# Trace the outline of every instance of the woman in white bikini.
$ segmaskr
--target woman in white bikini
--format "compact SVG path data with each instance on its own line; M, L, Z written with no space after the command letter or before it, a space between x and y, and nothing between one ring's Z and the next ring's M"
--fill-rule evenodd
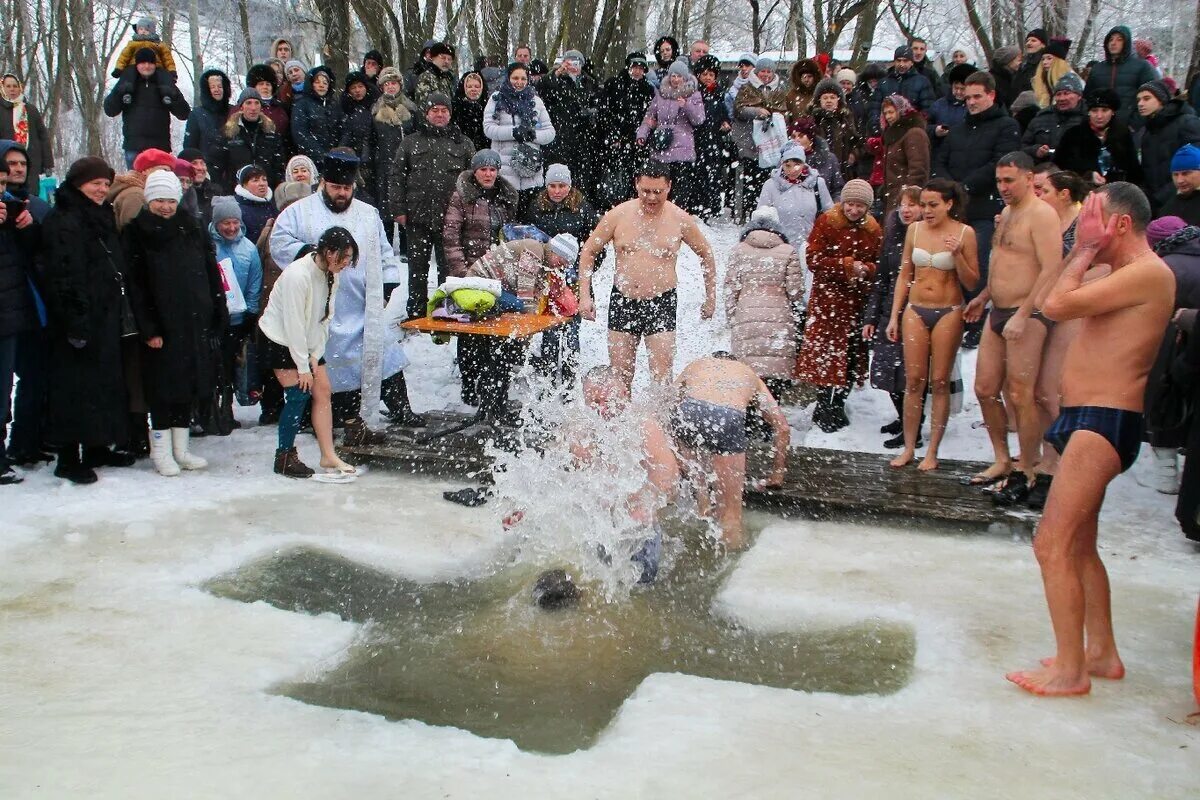
M904 407L904 451L889 463L894 467L903 467L914 460L927 382L933 396L930 439L927 453L918 468L924 472L938 468L937 452L950 415L950 377L963 332L964 287L972 290L980 280L975 232L962 221L965 216L965 194L958 184L941 178L928 182L921 194L922 219L909 227L886 335L890 341L898 341L902 332L906 375Z

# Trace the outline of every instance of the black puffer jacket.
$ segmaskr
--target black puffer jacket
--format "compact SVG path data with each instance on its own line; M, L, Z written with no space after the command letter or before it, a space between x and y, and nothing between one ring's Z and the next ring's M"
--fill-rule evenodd
M356 100L347 92L343 92L340 99L344 117L338 145L351 147L363 162L371 160L368 148L370 143L372 122L371 110L377 95L370 90L371 82L365 73L353 72L347 76L346 85L348 89L353 82L362 80L369 90L362 100Z
M546 148L545 164L564 163L570 168L575 184L587 194L595 184L594 180L601 137L598 126L599 116L599 89L594 79L583 73L576 80L568 76L547 75L537 87L538 95L542 98L555 129L555 139Z
M333 74L327 67L319 66L309 70L303 91L294 100L290 125L292 139L298 152L311 158L317 163L321 162L325 154L339 143L345 115L333 87ZM324 97L318 96L312 88L313 77L320 72L324 72L329 81L330 88Z
M963 123L952 128L934 155L933 176L954 180L962 184L969 197L967 215L969 220L980 220L995 216L1004 206L996 188L995 168L1001 157L1020 148L1020 130L1018 124L1001 105L997 104L977 114L968 114Z
M171 152L170 116L186 121L190 112L190 106L165 70L159 69L148 78L143 78L133 66L127 68L103 103L105 114L110 117L122 116L123 150L137 152L153 148Z
M40 326L30 281L33 274L34 259L41 227L35 224L21 230L17 229L11 220L7 220L0 228L0 338L36 329Z
M1137 112L1136 97L1138 89L1144 84L1158 77L1151 65L1133 52L1133 41L1130 29L1124 26L1114 26L1106 35L1104 41L1104 59L1093 66L1089 73L1085 86L1085 94L1097 89L1112 89L1120 99L1120 107L1116 113L1117 119L1133 127L1137 127L1141 124ZM1115 34L1124 37L1124 50L1116 57L1108 53L1107 43Z
M1182 146L1189 144L1200 144L1200 117L1181 99L1176 98L1170 101L1160 110L1152 116L1144 119L1144 128L1140 141L1140 158L1144 175L1142 184L1156 211L1175 194L1170 167L1171 159Z
M645 116L646 110L655 95L654 87L646 79L634 80L626 70L608 80L601 92L600 99L600 125L605 145L611 149L631 149L634 145L637 130Z
M141 338L145 341L160 336L164 345L159 349L144 348L142 355L146 398L149 403L191 403L211 394L216 378L217 361L214 337L223 331L228 322L224 290L211 239L190 216L178 213L168 219L157 216L147 208L121 233L129 261L130 295Z
M121 354L121 275L127 268L111 204L96 205L69 183L57 189L55 206L42 225L39 259L40 286L48 309L49 387L48 415L50 440L56 444L105 445L125 441L127 406ZM77 348L70 340L84 344Z
M1053 159L1053 154L1049 154L1043 158L1038 157L1038 150L1043 146L1047 146L1051 149L1056 149L1065 133L1075 127L1087 123L1087 106L1081 101L1073 108L1064 112L1058 110L1052 105L1040 111L1033 119L1022 136L1022 149L1036 160L1047 161Z
M1062 135L1053 158L1054 163L1064 170L1074 172L1090 180L1092 173L1100 171L1098 161L1102 145L1100 140L1087 121L1071 128ZM1127 126L1114 117L1108 126L1105 143L1110 155L1110 165L1106 181L1126 181L1142 185L1142 171L1132 135Z
M227 75L221 70L209 69L202 73L198 82L198 103L188 116L182 147L199 149L207 155L216 143L229 116L231 108L231 83ZM208 81L210 77L219 77L223 88L223 98L219 101L213 99L208 89Z
M551 200L546 190L542 189L526 211L525 222L534 226L551 237L561 233L568 233L576 237L581 246L592 232L599 221L599 214L578 189L573 189L562 202L556 203Z
M256 123L246 123L240 110L234 112L225 123L217 140L207 152L208 163L215 182L225 186L236 186L238 182L236 176L237 171L248 164L256 164L266 169L270 186L276 186L282 181L285 167L285 144L273 121L265 115L261 115Z
M389 196L392 216L406 215L408 227L416 226L441 232L446 210L461 172L469 168L474 152L474 144L452 123L444 128L436 128L422 118L416 118L415 132L405 137L391 165Z

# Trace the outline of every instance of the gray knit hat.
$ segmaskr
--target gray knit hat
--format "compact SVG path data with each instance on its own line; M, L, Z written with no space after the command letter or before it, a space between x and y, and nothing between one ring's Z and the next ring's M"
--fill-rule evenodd
M436 106L441 106L448 109L452 108L452 101L448 96L440 92L430 92L426 97L422 105L423 111L427 113L431 109Z
M551 183L564 183L572 186L572 176L568 166L560 163L556 163L548 166L545 173L545 182L547 185Z
M579 254L580 246L575 236L569 233L560 233L552 238L548 244L551 251L560 257L569 264L574 264Z
M244 88L238 97L237 104L240 105L246 100L251 99L262 102L262 97L256 89L252 87Z
M500 154L496 151L489 148L479 150L472 158L470 166L473 171L485 167L501 168L502 162Z
M582 66L586 60L582 52L575 50L569 50L564 53L563 58L563 62L571 60L576 61Z
M875 199L874 192L870 184L866 180L860 179L854 179L847 182L842 188L841 197L841 202L859 202L869 207L873 204Z
M286 71L294 67L298 68L307 74L308 69L302 62L294 58L287 61L284 65L286 76Z
M775 71L777 67L776 60L768 56L760 56L755 63L755 70L770 70Z
M677 75L685 79L691 76L691 72L686 61L681 58L674 61L668 69L668 76L673 75Z
M1054 85L1054 92L1071 92L1082 95L1084 88L1084 83L1080 76L1073 72L1069 72L1061 77Z
M229 219L237 219L240 223L243 219L241 209L233 196L219 196L212 199L212 207L211 218L214 225L218 225L222 222Z
M1011 46L1003 46L995 49L992 56L992 65L996 67L1005 67L1022 53L1017 47Z

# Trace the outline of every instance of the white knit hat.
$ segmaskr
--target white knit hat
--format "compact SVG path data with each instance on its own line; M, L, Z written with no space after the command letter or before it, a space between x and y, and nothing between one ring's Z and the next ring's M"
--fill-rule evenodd
M562 258L569 264L573 264L578 257L580 249L578 241L572 234L566 233L561 233L550 239L549 246L552 252Z
M161 199L180 201L182 197L182 187L180 182L173 172L165 170L160 170L150 174L146 179L143 195L146 202Z

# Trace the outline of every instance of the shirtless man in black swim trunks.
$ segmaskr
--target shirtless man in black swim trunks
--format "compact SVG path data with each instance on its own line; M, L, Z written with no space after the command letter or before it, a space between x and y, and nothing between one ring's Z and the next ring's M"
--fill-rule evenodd
M974 485L988 485L1006 477L1014 468L1008 444L1007 419L1002 389L1014 407L1025 477L1016 476L998 493L998 501L1010 504L1024 499L1033 488L1044 430L1035 395L1039 368L1050 322L1034 308L1034 301L1057 274L1062 259L1060 226L1055 211L1033 192L1033 161L1026 153L1016 152L1003 156L996 166L997 187L1006 205L994 235L987 290L969 305L965 317L969 322L978 317L989 298L993 304L978 352L975 390L994 451L994 464L971 480Z
M790 428L774 397L753 370L723 351L695 360L683 370L676 382L678 400L671 417L671 432L684 469L693 485L701 515L709 514L709 480L715 485L715 516L725 544L732 550L745 547L742 515L748 441L746 430L746 413L752 404L773 430L773 466L762 486L781 486L784 480Z
M1082 320L1080 331L1069 346L1062 382L1063 408L1045 438L1062 456L1033 545L1040 566L1057 647L1055 658L1045 660L1041 669L1009 673L1006 678L1036 695L1076 695L1090 692L1090 675L1119 680L1125 673L1113 636L1108 577L1097 550L1097 522L1108 483L1134 463L1141 443L1143 400L1148 374L1174 307L1175 286L1171 271L1150 249L1144 234L1152 212L1144 193L1131 183L1107 183L1088 199L1079 218L1075 247L1045 302L1044 313L1055 321ZM1111 274L1084 283L1085 275L1094 264L1111 264Z
M684 242L702 259L705 299L701 307L701 319L711 319L715 308L715 262L713 252L693 217L667 200L671 184L668 171L660 164L651 161L637 177L638 198L621 204L606 213L583 247L580 257L580 312L584 319L595 320L591 289L594 261L611 240L616 250L616 270L608 311L608 345L610 362L629 386L632 382L639 339L645 339L652 381L663 386L671 381L675 347L679 248Z

